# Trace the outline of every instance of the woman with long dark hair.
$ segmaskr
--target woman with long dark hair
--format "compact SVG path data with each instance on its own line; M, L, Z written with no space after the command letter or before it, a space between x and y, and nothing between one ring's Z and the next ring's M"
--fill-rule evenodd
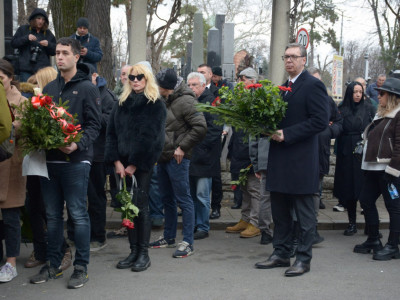
M160 100L158 88L152 71L146 66L142 64L137 64L129 68L129 81L125 83L123 92L119 98L119 102L115 104L111 113L107 129L106 137L105 160L114 164L116 173L122 178L127 176L136 178L138 189L142 191L138 197L133 197L132 201L139 209L139 215L134 220L135 227L128 230L128 236L131 252L128 257L117 264L117 268L122 269L130 268L137 272L146 270L150 265L150 259L148 255L148 248L151 230L151 225L149 213L149 199L148 195L153 167L161 154L164 144L165 134L166 108L164 102Z
M337 139L336 170L335 170L333 195L338 198L340 203L347 208L349 224L343 234L349 236L353 235L357 232L356 223L356 208L363 181L363 172L361 169L361 161L354 156L353 152L358 142L362 140L361 135L366 127L371 121L375 114L375 109L369 102L365 101L364 91L362 85L357 82L352 82L347 86L343 102L338 106L343 119L343 130L341 134Z
M377 114L372 122L364 131L364 155L361 169L365 170L364 184L359 199L364 212L366 224L368 231L368 238L364 243L355 246L354 252L359 253L365 253L374 252L373 259L378 260L389 260L393 258L400 258L399 247L398 247L400 231L400 200L399 196L400 188L400 80L395 78L388 78L381 87L375 89L379 91L378 98L379 102ZM379 218L376 206L376 201L381 194L384 199L385 205L389 213L390 223L390 231L387 244L383 247L379 238Z

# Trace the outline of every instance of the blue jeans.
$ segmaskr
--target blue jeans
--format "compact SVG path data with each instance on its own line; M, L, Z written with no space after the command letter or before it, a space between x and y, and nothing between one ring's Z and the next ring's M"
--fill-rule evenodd
M158 171L159 178L159 186L160 194L164 208L165 219L164 228L164 239L176 239L177 223L177 206L178 204L182 211L183 235L183 240L192 245L193 243L194 219L194 207L193 200L190 194L189 181L189 170L190 160L184 158L180 164L177 164L176 160L173 159L167 163L160 163Z
M200 231L208 232L210 228L209 220L209 216L211 200L210 197L212 185L212 177L198 177L190 176L190 188L192 197L194 201L195 213L195 228Z
M41 184L44 202L46 208L47 222L48 238L47 259L52 267L58 268L60 266L64 253L62 249L63 245L64 220L63 216L64 202L65 201L74 225L74 239L76 250L74 265L80 265L86 267L89 262L90 238L90 225L89 216L87 210L87 202L86 198L87 192L90 169L90 165L86 163L47 163L47 165L50 181L45 178L41 178Z
M149 193L149 200L150 218L153 219L164 219L163 206L163 204L160 197L158 181L158 167L156 164L153 169L153 173L151 179Z

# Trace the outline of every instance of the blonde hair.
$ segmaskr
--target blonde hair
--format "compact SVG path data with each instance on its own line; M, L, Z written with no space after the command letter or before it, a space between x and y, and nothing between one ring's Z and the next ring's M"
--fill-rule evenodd
M144 78L146 79L146 83L145 87L144 92L145 97L150 101L155 102L160 96L158 87L154 76L151 70L145 65L139 63L134 65L129 68L128 74L133 75L144 74ZM119 105L122 105L124 101L128 98L132 91L132 87L131 87L128 79L124 85L123 91L120 97L119 101Z
M35 75L37 82L38 86L41 90L50 82L56 79L58 73L57 72L53 67L46 67L37 71Z
M378 106L377 115L380 117L384 117L393 110L400 104L400 96L389 92L385 91L386 92L388 96L387 99L387 103L385 107L384 107L379 104Z

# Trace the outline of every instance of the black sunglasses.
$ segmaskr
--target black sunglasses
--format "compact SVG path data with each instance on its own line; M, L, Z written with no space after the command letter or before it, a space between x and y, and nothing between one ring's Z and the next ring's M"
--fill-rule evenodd
M130 81L134 81L136 78L139 82L140 81L144 78L144 74L132 75L130 74L128 77Z

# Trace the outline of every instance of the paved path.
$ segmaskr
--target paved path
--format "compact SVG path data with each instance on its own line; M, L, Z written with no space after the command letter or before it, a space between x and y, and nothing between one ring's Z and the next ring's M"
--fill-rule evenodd
M228 234L221 230L211 230L209 238L195 242L195 255L184 259L172 259L173 249L150 249L151 267L145 272L135 273L128 270L119 270L115 268L116 262L128 254L128 244L126 238L108 240L108 247L91 255L91 262L89 266L89 281L86 286L78 290L70 290L66 288L68 279L72 272L71 268L66 271L64 277L39 285L33 285L28 282L28 277L38 272L40 268L26 269L22 268L23 261L27 259L32 249L31 244L21 246L21 257L17 260L19 276L9 283L0 284L0 299L27 299L31 300L58 299L133 299L137 300L146 299L208 299L305 299L309 300L352 299L397 299L400 286L400 260L381 262L372 260L370 255L355 254L351 251L355 244L365 240L365 236L360 233L352 237L343 236L342 231L330 230L320 231L326 240L313 250L314 256L311 267L311 272L296 278L287 278L283 276L285 268L280 268L269 270L259 270L254 268L254 263L265 259L272 251L272 245L259 245L259 238L242 239L236 234ZM152 239L156 238L161 232L156 230L152 234ZM389 232L383 229L385 241Z

